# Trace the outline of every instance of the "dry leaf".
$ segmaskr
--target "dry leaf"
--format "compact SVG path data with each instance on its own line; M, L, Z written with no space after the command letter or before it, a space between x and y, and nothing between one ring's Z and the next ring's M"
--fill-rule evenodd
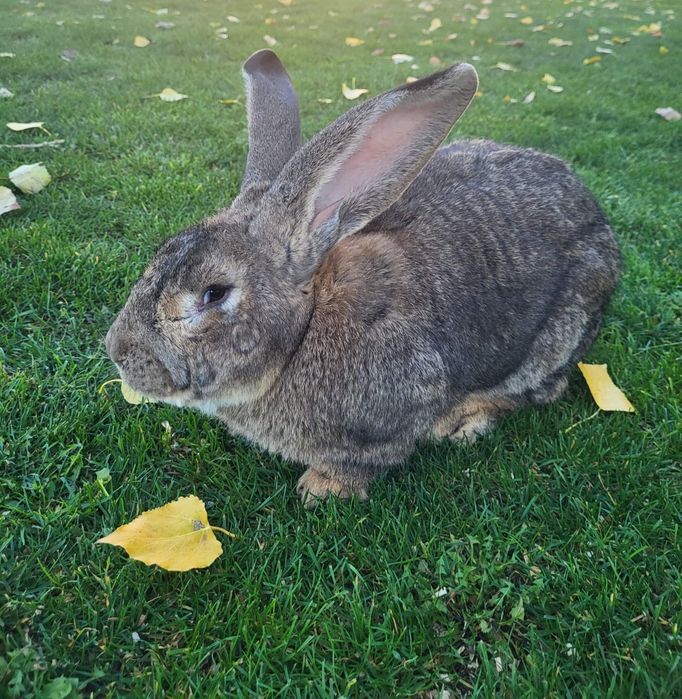
M16 199L15 194L8 188L0 185L0 215L21 208Z
M585 65L591 65L601 61L601 56L597 55L591 57L583 59L582 63Z
M549 85L552 85L556 83L556 78L552 75L548 73L545 73L542 78L542 82L544 82Z
M618 45L622 45L626 44L630 42L630 38L628 37L623 38L618 36L613 36L611 40L612 40L613 43Z
M442 27L442 21L438 18L437 17L432 19L429 27L426 31L426 33L430 33Z
M405 80L405 83L408 84L418 81L418 78L414 76L407 76Z
M45 167L40 163L33 163L35 164L24 165L17 168L9 173L9 177L13 184L23 192L31 194L39 192L51 182L51 176Z
M0 52L0 58L15 58L16 56L16 54L11 52Z
M12 131L18 132L30 129L38 128L44 130L44 122L29 122L25 123L15 122L9 122L5 125Z
M662 55L667 55L669 52L669 48L663 45L662 44L659 48L659 54Z
M166 87L159 93L151 96L158 96L162 101L167 102L176 102L189 97L185 94L179 93L172 88Z
M369 91L366 89L356 88L354 87L350 88L347 84L343 83L341 88L343 96L349 100L354 100L358 98L362 95L367 93Z
M14 96L14 95L11 91L4 87L0 87L0 98L10 98Z
M429 65L433 66L434 67L439 67L442 63L441 59L439 57L435 56L431 56L428 61Z
M264 34L263 39L266 44L271 47L275 46L277 44L277 40L273 37L269 35L265 35Z
M136 35L134 38L134 46L138 48L143 48L148 46L152 43L150 39L140 35Z
M381 48L376 48L371 52L371 56L375 56L374 57L382 55L385 51L385 49Z
M679 121L682 117L681 113L670 107L664 108L657 108L654 112L667 121Z
M160 21L155 24L155 27L159 29L168 30L172 29L176 26L173 22L167 21Z
M534 100L536 95L535 91L532 91L526 95L523 99L523 103L525 104L529 104L530 103Z
M135 405L146 403L155 403L158 402L145 396L134 389L129 385L123 381L121 381L121 393L125 401L130 404Z
M226 17L227 21L228 21L232 23L240 23L240 21L237 17L232 15L229 15Z
M578 367L583 375L586 381L594 399L600 409L606 411L616 411L635 412L634 408L624 394L613 382L608 373L607 364L591 365L593 364L578 363Z
M517 72L518 69L514 68L514 67L507 63L501 62L499 62L492 66L493 69L498 69L504 71L508 71Z
M563 92L564 88L557 85L551 84L546 85L547 89L548 90L555 93L559 93Z
M363 45L365 41L359 38L355 37L346 37L345 40L345 44L350 47L355 47Z
M390 57L395 65L414 61L414 57L406 54L402 54L398 53L399 54L394 54Z
M519 20L521 24L525 25L529 25L533 24L534 21L532 17L528 16L526 16Z
M99 539L96 543L104 543L123 547L132 558L148 565L155 564L169 571L184 571L210 566L223 552L222 546L212 531L217 530L235 536L220 527L214 527L209 524L204 504L197 496L191 495L143 513L131 522L121 526L107 536Z
M548 44L557 47L565 47L572 46L574 42L554 37L548 40Z
M615 53L612 49L601 47L596 47L596 52L600 54L606 54L610 55Z

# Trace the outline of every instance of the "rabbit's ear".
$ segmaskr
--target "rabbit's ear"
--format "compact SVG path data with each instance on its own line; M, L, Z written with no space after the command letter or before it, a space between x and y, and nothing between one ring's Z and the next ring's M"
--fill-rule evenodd
M296 222L293 235L288 242L290 257L303 276L313 273L329 249L340 239L359 230L398 199L429 159L472 100L478 85L476 70L469 64L458 64L438 73L387 92L352 109L306 143L286 165L270 192L287 206L289 219Z
M300 145L300 120L298 98L286 70L274 52L266 49L255 53L243 64L243 73L246 85L249 150L242 186L243 191L249 184L273 181Z

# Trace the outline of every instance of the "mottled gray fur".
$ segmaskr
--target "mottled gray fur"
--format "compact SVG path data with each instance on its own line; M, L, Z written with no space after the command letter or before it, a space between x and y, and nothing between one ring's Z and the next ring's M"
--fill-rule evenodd
M522 406L547 403L561 395L570 369L589 349L618 276L619 255L613 233L590 193L560 159L531 150L484 141L457 142L435 150L471 100L478 84L474 69L464 63L379 96L352 109L301 147L297 99L285 70L272 51L261 51L246 62L250 151L242 190L230 208L169 240L158 252L108 333L107 349L126 382L151 397L215 414L234 432L307 467L297 490L309 505L329 495L366 497L368 486L379 472L406 459L421 438L470 439L487 430L501 413ZM227 289L218 301L204 304L206 289Z

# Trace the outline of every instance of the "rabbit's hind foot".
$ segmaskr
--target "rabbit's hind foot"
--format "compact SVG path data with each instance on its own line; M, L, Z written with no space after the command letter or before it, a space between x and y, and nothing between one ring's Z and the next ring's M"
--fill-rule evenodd
M501 414L513 408L507 401L495 401L472 395L456 406L446 415L437 421L432 430L432 435L437 439L447 438L453 441L473 443L479 437L491 430L496 424Z
M354 479L346 479L336 471L326 471L321 468L309 467L299 479L296 490L304 506L308 509L312 509L331 496L346 500L355 495L359 500L364 501L368 499L367 482Z

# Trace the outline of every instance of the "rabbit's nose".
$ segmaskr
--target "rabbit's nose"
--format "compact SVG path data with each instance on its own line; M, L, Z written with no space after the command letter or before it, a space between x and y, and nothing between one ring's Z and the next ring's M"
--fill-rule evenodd
M115 331L115 327L112 325L107 334L105 340L105 346L110 359L115 363L121 363L129 351L129 344L122 335L121 333Z

